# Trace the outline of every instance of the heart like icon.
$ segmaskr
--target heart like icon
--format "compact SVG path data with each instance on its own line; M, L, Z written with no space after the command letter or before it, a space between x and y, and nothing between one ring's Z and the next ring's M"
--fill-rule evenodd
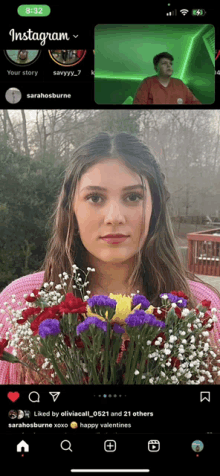
M21 395L17 392L9 392L7 395L7 396L9 399L10 400L13 402L15 402L20 396Z

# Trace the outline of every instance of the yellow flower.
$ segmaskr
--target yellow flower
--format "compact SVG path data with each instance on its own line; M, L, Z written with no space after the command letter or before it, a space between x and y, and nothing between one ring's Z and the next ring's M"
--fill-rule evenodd
M132 301L133 299L132 297L128 297L124 295L118 294L114 294L110 293L109 296L111 299L115 299L117 302L115 313L111 321L112 322L116 323L124 328L126 327L126 323L125 320L128 316L128 315L132 314L141 307L141 303L136 306L133 310L131 309L132 305ZM108 318L108 311L106 311L105 316L105 318L97 314L94 314L88 304L87 306L87 317L92 316L94 316L98 318L103 321L107 320ZM152 313L154 308L155 307L151 306L145 311L148 315ZM126 331L125 332L122 336L122 340L130 339Z
M109 296L112 299L116 300L117 302L115 313L111 321L112 322L116 322L120 325L125 325L125 319L129 316L127 315L132 314L141 307L141 303L136 306L133 310L131 309L132 305L132 302L133 298L120 294L114 294L110 293ZM88 304L87 307L87 316L93 316L97 317L101 320L105 321L108 317L108 311L106 311L105 316L105 318L97 314L94 314ZM144 312L148 313L152 313L153 309L154 309L152 305Z
M152 314L154 309L154 306L150 305L149 307L145 312L148 314Z
M94 316L98 318L103 321L106 321L108 318L108 311L106 311L105 316L106 316L105 318L97 314L96 314L93 312L92 311L89 305L87 305L87 308L86 317Z
M116 320L118 324L125 324L125 320L131 312L132 297L128 297L124 295L118 294L113 295L115 294L110 293L109 297L116 300L117 302L115 313L112 319L112 321L116 322Z

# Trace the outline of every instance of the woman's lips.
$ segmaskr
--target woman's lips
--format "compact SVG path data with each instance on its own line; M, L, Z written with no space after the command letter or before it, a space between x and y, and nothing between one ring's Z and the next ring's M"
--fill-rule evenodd
M123 237L103 237L102 240L103 240L110 244L117 244L125 241L128 237L129 236L125 236Z

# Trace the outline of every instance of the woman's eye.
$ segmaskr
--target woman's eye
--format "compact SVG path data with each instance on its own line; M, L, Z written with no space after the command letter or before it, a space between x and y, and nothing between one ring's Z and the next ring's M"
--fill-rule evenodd
M96 199L103 198L100 195L95 194L91 195L85 198L88 202L91 198L92 200L91 204L92 203L97 204L101 203L96 200L95 199L95 203L93 200L94 198ZM142 195L134 193L132 194L131 194L127 197L126 198L138 198L138 200L134 200L132 199L131 202L138 202L142 199L143 199Z
M137 196L139 200L143 199L143 196L139 194L135 194L137 193L129 195L129 197L136 197L137 199ZM133 199L132 201L134 201ZM135 201L137 201L136 199Z
M95 198L97 198L95 199L99 198L101 197L97 195L93 195L88 197L87 196L87 200ZM96 202L92 202L94 203L98 203L97 200Z

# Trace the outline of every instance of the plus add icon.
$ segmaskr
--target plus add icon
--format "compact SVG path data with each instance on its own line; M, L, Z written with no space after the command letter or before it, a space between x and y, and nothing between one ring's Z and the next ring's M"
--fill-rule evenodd
M116 451L116 441L114 440L106 440L104 443L104 450L107 452L112 452Z

